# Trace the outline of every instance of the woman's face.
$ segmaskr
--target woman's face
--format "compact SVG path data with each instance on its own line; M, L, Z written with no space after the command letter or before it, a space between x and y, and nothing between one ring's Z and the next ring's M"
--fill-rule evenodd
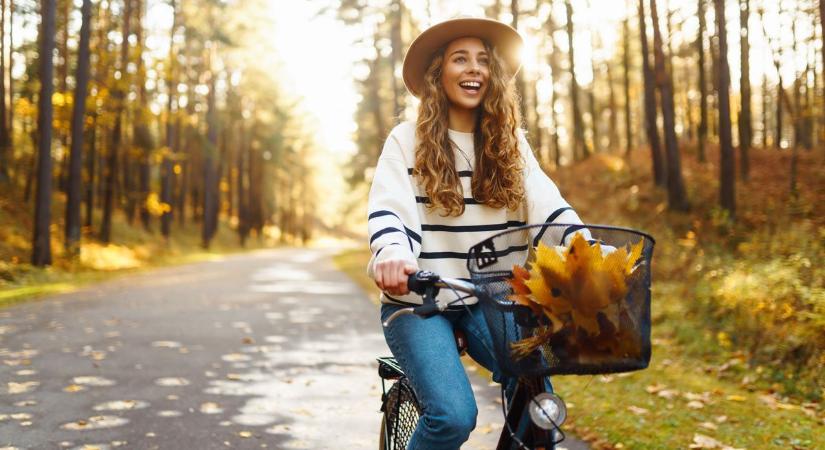
M455 39L446 47L442 68L441 82L447 96L453 107L464 109L474 109L479 106L486 92L490 74L489 69L489 63L490 57L482 40L470 37Z

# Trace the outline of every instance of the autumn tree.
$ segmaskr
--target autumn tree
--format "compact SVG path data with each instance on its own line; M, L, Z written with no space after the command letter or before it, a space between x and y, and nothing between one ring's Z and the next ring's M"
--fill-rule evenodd
M701 163L706 161L706 144L708 132L708 112L706 71L705 58L705 44L704 46L706 28L705 7L705 0L698 0L697 4L698 32L696 42L698 66L698 90L700 105L700 119L698 127L697 139L698 159Z
M748 154L752 141L751 91L750 78L750 53L749 34L750 0L739 0L740 18L740 99L741 104L738 121L740 153L740 174L743 179L747 180L749 175L749 158Z
M665 172L658 131L656 105L655 82L653 72L649 61L648 38L647 40L644 0L639 0L638 6L642 59L642 65L644 92L645 127L649 145L651 149L654 184L658 186L665 186Z
M51 146L53 109L52 105L53 81L53 53L55 45L55 22L56 4L55 0L42 0L41 5L41 24L39 36L40 46L39 50L40 60L39 66L40 86L38 105L37 136L38 149L37 188L35 203L35 210L34 231L32 243L32 264L36 266L51 265L52 259L50 237L52 193L52 165Z
M666 183L668 195L668 204L671 209L679 211L687 211L689 206L682 177L680 156L675 129L675 119L673 91L671 76L667 71L665 65L665 57L662 47L662 39L659 27L656 0L650 0L651 15L654 33L654 53L656 82L660 95L663 119L663 125L665 138L666 160Z
M714 0L715 12L719 50L717 66L719 72L717 76L718 82L717 91L719 110L720 156L720 206L728 211L731 218L735 217L735 195L734 191L735 177L734 157L732 143L729 91L729 71L727 57L727 39L725 11L725 0Z
M82 173L84 134L84 130L87 90L90 74L90 43L92 17L91 16L91 0L83 0L81 11L82 22L80 32L80 40L78 46L78 58L75 81L74 100L71 127L71 143L65 226L65 246L68 253L73 254L79 254L80 228L80 207L82 192Z
M584 136L584 125L581 112L579 86L576 76L575 71L574 32L573 13L572 5L570 0L565 0L565 5L567 21L566 29L568 38L568 50L569 72L571 77L570 94L572 108L574 145L573 153L574 159L578 159L587 158L591 153Z

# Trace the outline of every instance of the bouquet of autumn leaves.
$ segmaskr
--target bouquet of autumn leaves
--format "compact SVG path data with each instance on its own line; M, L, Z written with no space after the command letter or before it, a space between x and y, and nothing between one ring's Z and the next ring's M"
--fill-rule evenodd
M576 233L568 247L550 247L541 243L535 250L535 257L527 268L517 265L513 267L513 278L508 280L513 292L509 299L532 310L537 316L546 318L541 325L532 331L532 336L513 343L512 348L515 358L523 358L545 344L543 354L548 358L582 363L597 362L606 358L637 358L641 351L641 343L627 303L627 294L643 250L642 240L629 249L623 247L617 248L597 242L591 245L581 233Z

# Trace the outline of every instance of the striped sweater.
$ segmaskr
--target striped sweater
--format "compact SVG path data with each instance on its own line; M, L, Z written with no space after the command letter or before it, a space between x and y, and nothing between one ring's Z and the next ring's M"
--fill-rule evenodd
M474 158L473 134L449 130L449 137L454 144L455 162L464 193L465 212L461 215L445 217L426 207L429 200L412 175L415 158L415 123L405 122L395 127L387 138L376 167L368 201L368 224L369 240L372 256L368 266L368 275L374 279L373 268L377 262L393 259L409 260L423 270L430 270L442 276L467 279L469 275L466 264L468 248L496 233L530 223L556 222L570 224L581 224L579 217L561 195L557 187L541 169L523 134L519 134L519 145L524 161L525 203L523 207L513 211L488 207L473 200L471 184ZM385 293L380 297L383 303L406 304L421 304L421 298L415 294L391 297ZM523 235L520 242L510 242L509 251L527 251L528 236ZM454 293L443 291L439 294L439 301L455 300ZM568 241L559 229L556 243ZM466 303L476 303L476 298L467 298Z

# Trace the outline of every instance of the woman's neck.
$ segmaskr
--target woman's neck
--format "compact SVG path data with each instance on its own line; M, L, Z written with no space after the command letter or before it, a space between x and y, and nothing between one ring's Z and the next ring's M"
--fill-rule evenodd
M456 131L470 133L474 132L477 115L477 109L468 110L470 109L450 108L448 112L449 129Z

